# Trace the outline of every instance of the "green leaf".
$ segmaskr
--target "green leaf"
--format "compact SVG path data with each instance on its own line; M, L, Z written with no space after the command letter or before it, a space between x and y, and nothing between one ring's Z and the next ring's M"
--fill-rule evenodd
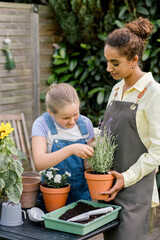
M17 177L16 171L14 171L10 169L9 169L4 173L3 174L3 179L5 182L5 189L9 188L10 186L15 184Z
M96 74L95 76L95 80L98 81L101 79L101 75L100 74Z
M96 88L95 88L88 92L89 95L102 91L104 91L104 88L98 87Z
M45 92L41 92L40 95L40 100L43 101L45 100L46 93Z
M159 68L156 66L154 66L153 69L154 72L157 73L159 72Z
M23 170L22 163L18 160L14 159L13 161L12 159L11 170L16 171L16 174L19 176L17 177L21 177L22 174L24 169Z
M58 77L57 76L56 74L52 74L52 76L51 74L47 80L47 83L50 84L54 83L52 82L57 82Z
M74 52L76 53L73 53L69 56L77 56L81 54L78 52Z
M111 91L107 91L106 96L105 94L104 102L108 102L108 101L110 94Z
M155 65L157 63L158 59L157 58L153 58L150 63L151 63L151 66Z
M155 4L150 8L150 12L152 16L156 14L157 6L157 4Z
M79 67L76 71L75 74L75 78L78 78L84 69L83 67Z
M58 59L62 59L62 57L61 56L57 54L53 54L53 58Z
M104 99L104 91L100 91L102 92L99 92L97 98L97 102L99 105L102 104L102 103Z
M67 54L66 57L64 60L65 60L65 64L68 65L69 63L69 58Z
M18 155L18 151L16 147L15 149L15 146L11 146L10 149L10 153L11 153L16 156Z
M127 10L127 6L122 6L120 11L118 15L118 18L121 19L123 18L125 13L128 9Z
M98 38L102 40L103 41L107 40L106 39L106 34L98 34Z
M62 67L58 68L54 71L59 74L60 73L62 73L68 70L68 67Z
M11 162L11 154L8 154L4 155L0 154L0 174L6 171L8 168Z
M64 48L60 48L59 52L61 57L64 59L66 58L66 49Z
M77 83L77 81L75 80L72 81L71 79L69 82L70 85L74 86L74 87L76 90L77 91L80 89L75 86Z
M120 20L115 20L115 24L120 28L122 28L124 25L125 24L119 21Z
M152 6L152 2L154 1L150 0L145 0L146 5L147 7L151 7Z
M141 7L137 7L137 12L138 12L144 15L149 15L149 11L145 8L140 6Z
M142 60L144 61L148 59L150 54L150 49L146 49L143 55Z
M158 26L160 27L160 19L158 19L155 21Z
M70 61L69 68L72 72L73 71L77 65L78 64L78 60L77 59L73 59Z
M17 179L14 184L9 185L9 186L6 190L7 195L10 200L11 201L16 204L18 204L23 190L23 187L21 179Z
M59 79L59 82L65 82L70 79L73 75L74 74L67 74L65 75Z
M88 76L89 72L88 74L88 71L85 71L82 75L79 81L80 85L83 81L84 83L84 81Z
M3 179L1 177L0 180L0 193L5 186L5 183Z
M157 56L156 55L160 52L160 48L157 48L152 52L151 57Z
M81 48L88 50L86 49L90 49L90 46L86 44L82 43L80 44Z
M65 61L61 59L57 59L53 61L53 64L56 65L60 65L65 63Z

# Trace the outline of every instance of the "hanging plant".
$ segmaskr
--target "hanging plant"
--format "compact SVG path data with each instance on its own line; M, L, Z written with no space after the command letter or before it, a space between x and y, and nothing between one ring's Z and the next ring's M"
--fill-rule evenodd
M6 39L5 37L3 49L5 53L6 57L6 68L7 70L11 70L15 68L16 67L15 64L14 58L9 47L10 42L11 44L11 39L7 37Z

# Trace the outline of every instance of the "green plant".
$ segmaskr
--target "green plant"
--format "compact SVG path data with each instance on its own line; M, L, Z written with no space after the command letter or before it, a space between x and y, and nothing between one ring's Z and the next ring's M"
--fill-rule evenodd
M24 169L23 168L21 160L25 159L25 157L22 152L15 147L15 144L11 138L9 134L15 129L11 127L10 123L8 123L4 124L2 121L0 128L0 197L5 196L7 196L9 200L13 202L14 203L18 203L20 199L22 192L23 188L22 181L22 174Z
M155 31L150 38L142 60L144 73L145 72L151 71L156 81L160 82L160 36L159 38L160 22L159 13L160 1L152 0L124 0L111 0L107 1L85 0L49 0L48 2L53 8L56 14L56 18L64 32L63 40L66 44L65 49L65 58L59 65L54 62L56 55L53 55L53 74L48 78L48 83L57 82L64 80L73 85L76 89L79 95L81 102L81 113L90 118L95 126L97 126L98 119L103 116L112 87L115 83L109 73L106 73L106 64L103 51L105 38L113 29L123 27L125 23L140 16L149 18L153 23L155 27ZM74 66L74 69L70 70L69 66ZM60 50L57 50L58 55L60 55ZM41 93L41 99L45 99L44 98ZM75 53L79 53L76 55L71 55ZM55 69L57 72L55 75Z
M104 31L106 32L105 24L110 27L114 24L115 12L114 6L115 0L108 1L104 3L100 0L68 0L70 1L62 0L48 0L49 4L53 7L58 22L63 30L64 37L69 44L75 47L82 41L87 44L92 43L96 47L100 42L96 35L103 33Z
M11 44L11 39L7 37L7 39L6 37L4 41L3 44L4 42L3 50L6 56L6 68L7 70L11 70L15 68L16 67L15 64L14 58L9 47L10 42Z
M94 145L95 150L94 155L92 158L88 159L88 163L90 168L93 172L99 173L103 173L104 174L111 170L112 166L113 168L114 158L114 154L117 147L116 141L116 137L112 135L110 130L109 127L106 126L103 131L103 133L100 129L96 136L95 143L95 147Z
M41 175L43 180L47 187L52 188L61 188L66 186L70 183L68 183L69 177L72 175L68 172L66 170L64 174L61 174L59 169L57 168L51 167L53 168L50 168L46 170L40 172Z

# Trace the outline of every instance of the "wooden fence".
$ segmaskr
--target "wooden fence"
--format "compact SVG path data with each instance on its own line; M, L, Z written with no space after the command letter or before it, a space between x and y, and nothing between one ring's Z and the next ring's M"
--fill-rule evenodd
M0 2L0 113L18 113L23 112L26 119L28 131L30 136L32 124L35 118L41 114L40 92L45 92L47 88L46 80L52 71L52 57L54 50L52 44L61 40L61 32L55 19L55 14L52 9L48 6L28 4L24 4ZM6 57L3 50L4 40L7 36L11 39L10 48L15 60L16 68L11 70L6 70Z

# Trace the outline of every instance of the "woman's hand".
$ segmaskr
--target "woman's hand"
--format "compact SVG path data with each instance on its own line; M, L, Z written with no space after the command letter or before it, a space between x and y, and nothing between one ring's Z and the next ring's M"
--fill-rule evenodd
M106 195L104 194L110 195L108 199L104 200L108 202L109 201L113 200L121 189L124 187L124 179L122 174L115 171L110 171L109 173L113 175L116 179L116 183L114 185L110 190L105 192L101 192L102 195Z
M91 146L84 144L77 143L70 145L72 149L74 155L75 155L83 159L88 159L93 156L94 152L93 148Z

